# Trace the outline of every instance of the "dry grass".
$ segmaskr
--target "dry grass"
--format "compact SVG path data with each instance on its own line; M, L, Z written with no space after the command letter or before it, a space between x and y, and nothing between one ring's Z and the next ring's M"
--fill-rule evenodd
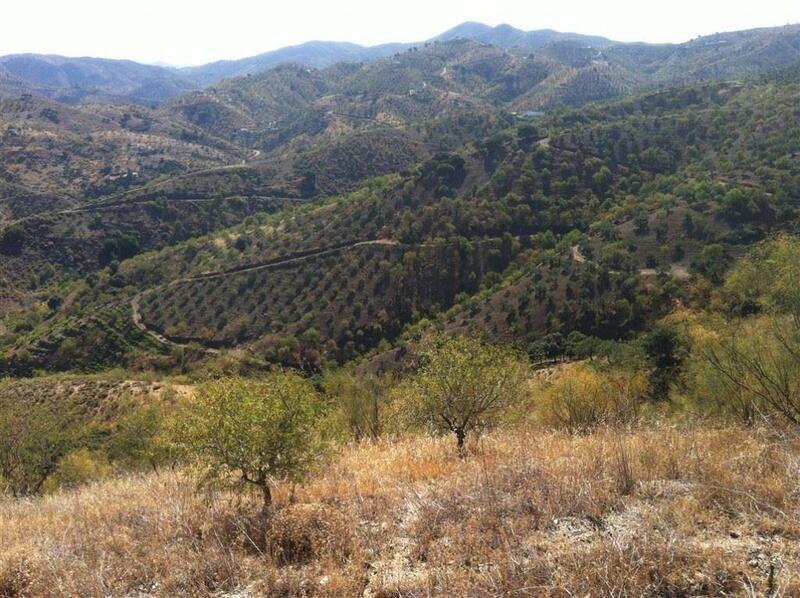
M199 494L181 471L127 478L29 502L0 502L0 595L232 595L421 596L440 595L589 596L800 595L800 443L752 431L658 428L622 433L602 430L583 437L544 431L504 432L481 439L466 462L457 460L451 439L410 438L348 447L306 487L279 487L274 516L265 526L258 518L258 503L248 497L218 496L211 500Z

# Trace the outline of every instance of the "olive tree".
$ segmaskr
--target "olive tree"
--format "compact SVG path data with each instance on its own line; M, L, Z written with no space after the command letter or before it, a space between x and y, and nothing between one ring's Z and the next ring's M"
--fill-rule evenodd
M223 482L233 479L259 489L263 498L263 512L268 515L272 501L271 485L274 479L287 479L299 482L306 476L319 455L321 446L316 430L320 401L311 383L294 373L278 372L256 381L236 377L206 383L186 406L178 425L178 440L188 455L195 459L203 472L205 482Z
M460 336L451 338L443 337L433 340L422 350L422 365L410 382L411 398L410 415L418 422L426 425L434 431L447 432L455 435L460 458L465 458L465 441L470 431L494 425L508 408L524 395L525 385L525 363L515 352L503 347L487 344L477 339Z

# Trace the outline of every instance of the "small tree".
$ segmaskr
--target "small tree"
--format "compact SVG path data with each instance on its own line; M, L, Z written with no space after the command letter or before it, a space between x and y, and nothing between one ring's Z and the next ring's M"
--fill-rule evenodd
M476 339L465 337L448 338L442 337L432 342L422 353L423 365L411 381L412 400L411 415L416 421L426 424L433 430L451 432L456 436L458 451L461 458L465 458L465 440L470 431L495 424L504 411L523 396L525 383L525 368L523 360L514 352L502 347L486 344Z
M0 402L0 490L18 496L38 494L49 476L57 470L60 459L70 452L78 444L79 430L67 420L67 416L55 407L48 404L32 404L16 399L5 399Z
M381 413L383 390L380 380L374 376L368 375L358 376L351 372L342 370L328 374L323 382L324 391L326 395L333 404L339 417L351 436L356 440L361 440L367 438L378 438L381 433Z
M680 374L687 356L687 341L675 326L660 324L651 332L642 339L642 348L645 354L647 362L651 369L650 378L650 394L652 399L659 401L668 399L672 383L676 381Z
M177 435L180 443L189 456L193 456L204 471L203 479L207 482L223 482L236 476L241 483L256 487L262 493L264 514L268 515L272 502L271 481L277 477L300 482L309 471L319 454L320 445L316 428L320 402L312 385L296 374L277 372L260 381L251 381L236 377L208 383L202 386L195 399L189 402L178 426Z

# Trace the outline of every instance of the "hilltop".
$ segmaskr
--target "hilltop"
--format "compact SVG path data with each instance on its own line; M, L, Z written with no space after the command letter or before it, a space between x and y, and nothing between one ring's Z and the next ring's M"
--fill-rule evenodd
M621 43L599 36L560 32L548 29L524 31L507 24L491 27L480 23L465 22L429 40L412 43L389 43L368 47L341 41L312 41L236 60L224 60L196 66L176 68L139 64L131 61L29 54L0 56L0 97L29 93L69 103L92 101L157 105L191 91L214 85L225 79L259 75L276 67L292 64L321 70L342 62L357 64L383 59L408 50L422 48L432 43L465 40L523 53L545 50L551 59L568 63L583 54L582 61L593 60L598 65L607 62L626 79L640 79L645 83L660 84L686 80L733 77L787 65L799 59L798 25L714 34L683 43L663 44Z

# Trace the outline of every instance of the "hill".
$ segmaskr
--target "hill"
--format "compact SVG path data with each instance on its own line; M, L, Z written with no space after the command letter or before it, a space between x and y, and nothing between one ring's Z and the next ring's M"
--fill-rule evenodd
M426 41L411 43L390 43L369 47L345 42L313 41L237 60L226 60L184 68L169 68L140 64L130 61L27 54L0 57L0 96L13 97L28 93L70 103L85 102L130 103L156 105L195 90L217 84L226 79L259 75L280 66L293 65L322 70L339 63L361 64L383 59L409 50L425 48L433 43L467 40L518 53L535 53L543 49L548 57L564 66L565 52L584 55L597 64L607 64L624 80L637 80L644 84L657 85L686 81L737 77L789 65L799 60L798 25L716 34L677 44L620 43L598 36L559 32L552 30L523 31L506 24L493 27L468 21ZM553 83L556 88L564 83L559 80Z
M192 90L197 87L188 77L165 68L141 64L126 60L112 60L96 58L69 58L61 56L28 54L0 56L0 96L15 96L26 92L68 103L88 102L129 103L152 105Z
M414 333L407 327L427 317L443 328L482 331L490 337L512 339L536 352L535 344L546 334L577 332L602 338L622 338L664 314L676 299L687 300L681 281L690 276L713 283L746 247L772 232L796 227L798 172L791 158L799 152L797 130L784 124L798 119L797 83L755 81L745 84L713 84L672 89L514 125L454 151L434 153L406 171L365 182L353 193L249 219L247 223L123 262L118 269L100 270L90 283L66 288L58 294L68 299L57 310L28 314L6 340L6 368L58 367L64 338L80 346L91 338L95 348L112 339L130 338L128 359L135 357L155 337L165 348L196 343L208 349L247 349L261 358L314 370L329 362L343 362ZM4 265L10 274L37 259L51 236L27 227L27 240L20 255L9 255ZM128 245L102 246L99 235L93 259L107 259ZM73 268L93 262L76 247ZM77 360L74 367L96 367L95 362Z
M34 191L70 196L79 201L145 183L161 176L225 164L237 158L236 147L229 143L216 143L196 127L161 117L158 113L143 107L100 104L73 106L27 95L14 99L0 99L0 177L8 183L22 185Z

